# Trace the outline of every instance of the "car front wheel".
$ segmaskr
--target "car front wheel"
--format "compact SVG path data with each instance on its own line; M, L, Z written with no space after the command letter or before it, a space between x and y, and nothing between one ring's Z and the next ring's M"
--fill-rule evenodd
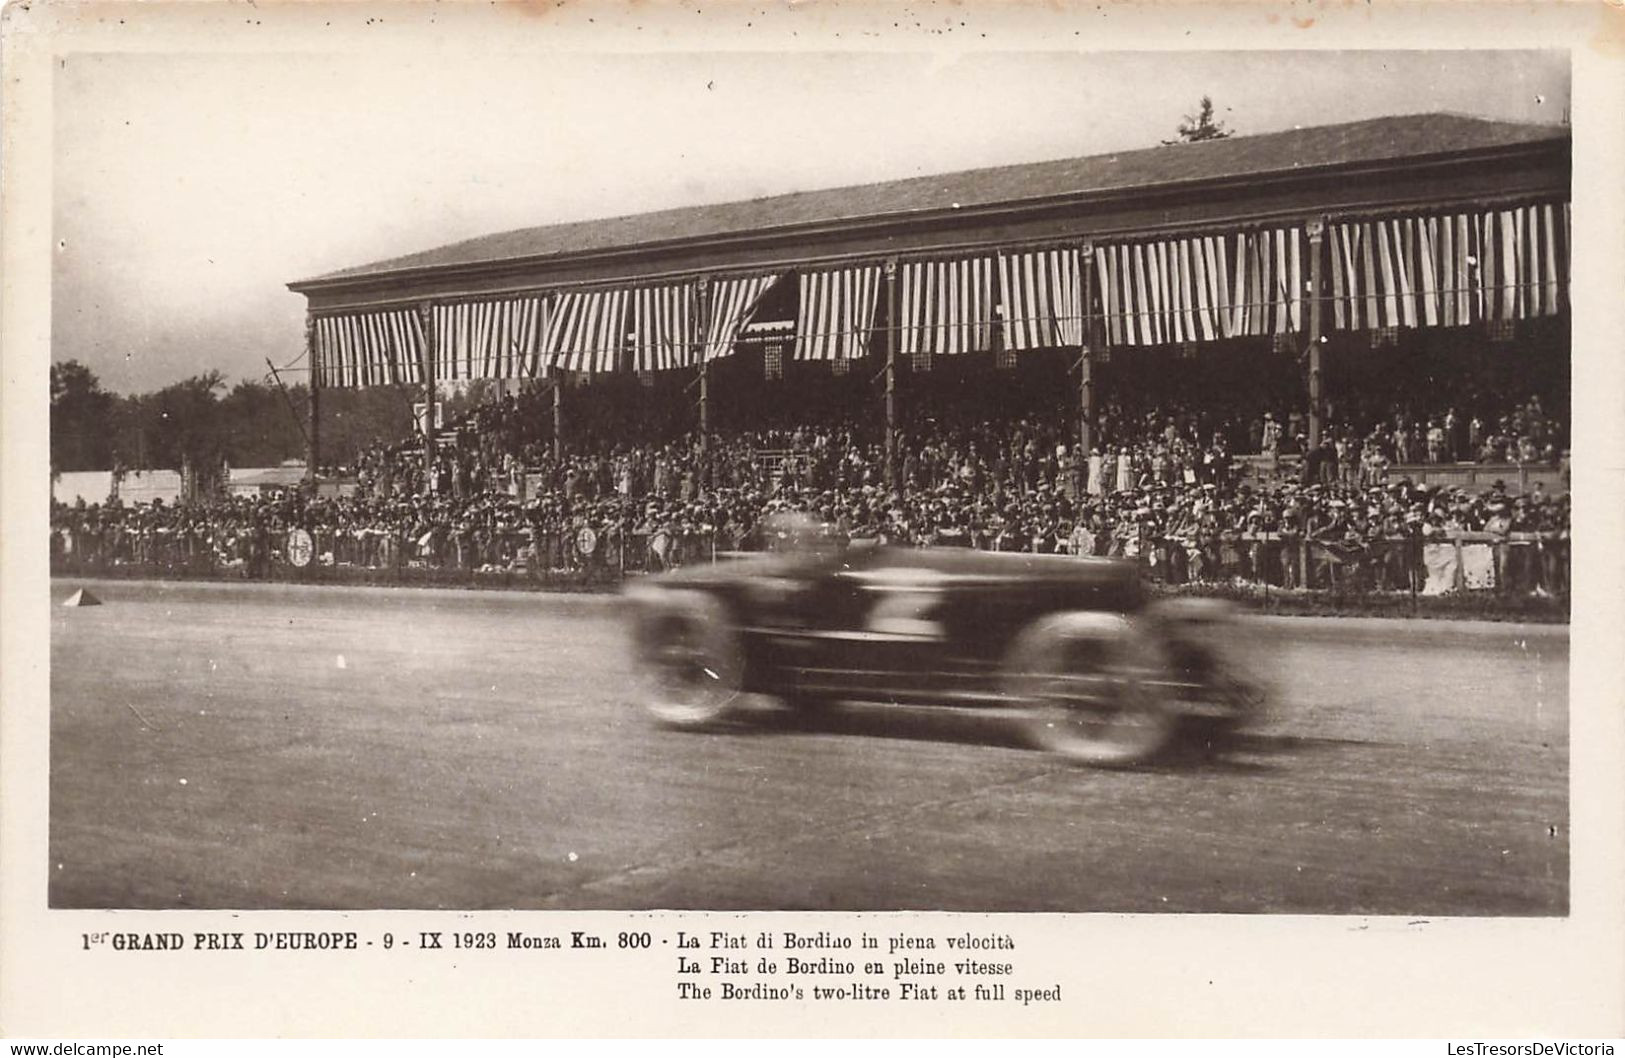
M722 602L705 592L672 592L649 604L639 619L636 648L641 696L644 707L658 722L678 728L698 728L713 724L727 716L740 701L744 663L739 637Z
M1074 763L1108 767L1141 763L1166 748L1176 730L1176 716L1155 684L1162 667L1156 641L1130 619L1110 614L1078 613L1042 618L1019 635L1005 659L1006 691L1014 697L1030 744Z

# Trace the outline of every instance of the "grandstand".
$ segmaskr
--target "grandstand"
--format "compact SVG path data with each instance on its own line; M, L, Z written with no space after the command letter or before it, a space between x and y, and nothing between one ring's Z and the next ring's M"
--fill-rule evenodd
M1463 347L1538 347L1537 390L1566 403L1570 138L1567 128L1518 125L1445 114L1421 114L695 207L495 234L289 284L309 300L309 342L314 386L439 385L475 378L559 382L561 445L572 385L633 377L664 406L688 396L689 423L704 435L739 408L760 407L764 380L841 390L862 418L886 410L888 463L894 475L909 388L934 372L1006 371L991 390L1006 399L1015 379L1050 394L1064 378L1083 451L1095 447L1101 407L1095 390L1136 365L1178 363L1181 373L1221 360L1298 383L1306 444L1318 447L1328 408L1343 396L1327 388L1374 349L1463 358Z

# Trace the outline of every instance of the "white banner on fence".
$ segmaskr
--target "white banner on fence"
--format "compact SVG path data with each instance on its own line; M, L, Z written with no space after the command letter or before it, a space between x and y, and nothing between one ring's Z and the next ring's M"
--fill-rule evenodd
M1461 547L1461 563L1465 590L1492 590L1497 588L1494 549L1490 543L1464 543Z
M1422 595L1440 595L1455 590L1459 563L1457 548L1454 543L1425 543L1422 549L1422 557L1427 576Z

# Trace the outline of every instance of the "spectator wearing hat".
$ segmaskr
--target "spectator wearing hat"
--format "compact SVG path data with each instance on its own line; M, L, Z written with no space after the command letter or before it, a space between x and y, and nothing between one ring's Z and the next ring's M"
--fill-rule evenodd
M1306 525L1303 507L1296 492L1292 491L1287 494L1281 513L1279 534L1281 543L1279 555L1282 587L1294 590L1302 585L1302 574L1305 562L1303 549L1305 545Z
M1322 468L1325 458L1325 445L1323 444L1307 451L1304 456L1301 466L1301 483L1306 486L1316 484L1321 480Z

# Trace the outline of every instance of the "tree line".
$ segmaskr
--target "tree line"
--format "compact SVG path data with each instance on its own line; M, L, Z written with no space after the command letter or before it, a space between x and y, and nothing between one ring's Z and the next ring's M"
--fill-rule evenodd
M281 388L272 379L239 381L232 386L214 369L148 393L124 395L106 391L92 370L73 359L52 364L50 372L50 452L52 475L70 471L217 468L223 463L238 467L267 467L305 458L311 394L304 382ZM422 390L405 387L378 387L354 390L321 391L318 465L354 464L357 455L376 442L392 443L406 437L412 428L412 404Z

